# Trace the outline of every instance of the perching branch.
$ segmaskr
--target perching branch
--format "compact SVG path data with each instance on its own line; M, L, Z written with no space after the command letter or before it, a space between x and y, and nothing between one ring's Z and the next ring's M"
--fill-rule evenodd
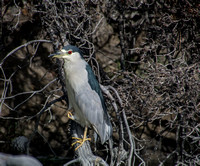
M75 163L81 163L82 166L92 166L97 165L104 166L108 166L108 164L100 157L93 154L91 149L90 146L89 141L87 141L79 148L78 148L76 152L75 152L78 156L79 157L65 164L64 166L68 166ZM76 122L72 121L71 122L71 131L72 137L82 138L84 129L78 124ZM74 146L78 146L78 144ZM75 139L74 141L76 141Z

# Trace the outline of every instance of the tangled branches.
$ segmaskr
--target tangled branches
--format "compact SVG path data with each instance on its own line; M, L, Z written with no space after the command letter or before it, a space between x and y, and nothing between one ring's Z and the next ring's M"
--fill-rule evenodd
M0 145L4 152L10 152L5 143L17 136L26 135L30 141L29 152L35 155L64 156L68 156L63 163L72 159L70 144L70 136L66 129L68 122L66 117L67 99L63 94L62 80L55 79L58 66L47 58L48 54L68 43L79 46L85 52L85 57L95 71L107 99L107 105L114 128L113 140L114 144L114 159L111 159L107 145L103 146L97 145L97 152L92 144L92 149L96 154L109 162L113 160L116 164L143 165L153 163L159 165L170 164L194 165L200 162L199 152L200 132L199 120L200 114L200 104L199 47L200 37L199 2L190 0L184 1L180 0L142 1L119 0L107 1L54 1L50 0L42 1L16 1L1 3L3 9L1 23L3 31L0 46L1 56L0 69L1 102L0 106L1 114L1 140L6 140ZM46 143L41 149L37 144L42 144ZM50 40L54 45L47 44ZM55 139L52 135L59 135ZM53 102L54 106L50 107ZM36 151L33 147L37 147Z

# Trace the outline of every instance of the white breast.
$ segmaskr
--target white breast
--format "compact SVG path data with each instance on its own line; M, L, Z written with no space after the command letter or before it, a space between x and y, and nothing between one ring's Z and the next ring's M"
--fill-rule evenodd
M81 61L78 65L76 64L71 63L68 61L66 61L64 66L65 70L65 75L66 85L69 101L70 105L73 107L74 111L74 116L76 120L77 121L84 127L85 125L89 126L89 123L78 106L76 102L75 97L79 91L82 91L87 85L88 87L88 77L86 69L86 63L85 61Z

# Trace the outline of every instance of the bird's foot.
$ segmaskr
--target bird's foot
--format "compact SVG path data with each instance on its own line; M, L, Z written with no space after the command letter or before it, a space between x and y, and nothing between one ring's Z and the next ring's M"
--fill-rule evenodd
M69 110L67 113L67 117L72 120L75 120L74 116L72 114Z
M76 139L78 140L73 143L72 142L72 146L73 146L78 143L80 144L75 148L75 151L81 147L85 141L91 141L91 138L83 138L83 139L75 137L72 137L72 139Z
M72 139L76 139L78 140L73 143L72 142L72 146L73 146L77 143L81 144L79 145L75 148L75 151L82 146L85 141L91 141L91 138L87 138L87 129L89 128L85 127L84 134L82 140L81 138L73 137L72 138Z

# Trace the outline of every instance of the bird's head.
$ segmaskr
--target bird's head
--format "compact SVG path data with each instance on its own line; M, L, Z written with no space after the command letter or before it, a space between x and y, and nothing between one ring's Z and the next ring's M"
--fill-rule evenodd
M60 58L65 59L69 61L73 61L77 59L83 58L82 55L82 51L81 53L80 49L75 46L70 45L66 45L68 46L65 46L59 51L53 54L49 55L49 57L58 58Z

